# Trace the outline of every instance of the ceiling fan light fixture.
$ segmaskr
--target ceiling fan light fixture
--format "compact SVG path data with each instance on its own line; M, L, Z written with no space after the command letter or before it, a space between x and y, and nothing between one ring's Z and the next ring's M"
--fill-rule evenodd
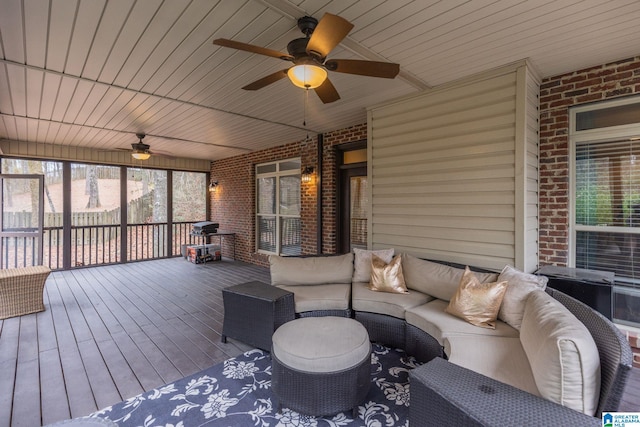
M132 158L136 159L137 160L146 160L150 158L151 154L147 151L133 151L131 154Z
M307 64L292 66L287 72L287 74L292 83L297 86L304 89L314 89L320 86L326 79L328 75L327 71L323 68L319 66Z

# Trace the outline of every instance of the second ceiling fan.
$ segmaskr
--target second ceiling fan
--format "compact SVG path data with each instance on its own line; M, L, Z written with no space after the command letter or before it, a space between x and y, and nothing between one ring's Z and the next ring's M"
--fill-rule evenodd
M217 45L273 57L294 63L291 67L273 73L243 87L246 90L257 90L288 76L295 85L307 89L313 89L319 97L323 103L331 103L341 98L328 77L327 70L336 72L366 76L389 78L394 78L399 72L399 65L394 63L364 60L338 59L326 59L330 52L346 37L354 26L348 20L336 15L326 13L320 21L312 17L306 16L298 20L298 27L306 36L288 42L287 48L288 54L278 51L258 46L226 39L217 39L212 42Z

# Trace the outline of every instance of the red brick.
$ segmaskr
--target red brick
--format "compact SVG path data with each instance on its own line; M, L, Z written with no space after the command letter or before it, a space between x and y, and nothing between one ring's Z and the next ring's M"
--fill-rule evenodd
M619 73L610 75L603 78L603 82L617 81L624 80L622 79L627 79L633 76L633 72L629 71Z
M584 74L579 74L575 75L572 75L562 79L562 83L566 85L566 84L583 81L587 79L587 76Z
M587 88L591 86L602 84L603 80L602 78L592 78L594 79L589 79L575 84L575 89ZM564 96L572 96L572 91L570 91ZM578 94L581 95L583 94Z

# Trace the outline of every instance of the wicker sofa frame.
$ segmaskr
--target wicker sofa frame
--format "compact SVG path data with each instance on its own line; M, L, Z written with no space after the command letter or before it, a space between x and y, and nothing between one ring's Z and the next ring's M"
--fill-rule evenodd
M307 317L323 317L330 316L341 317L345 317L349 318L353 317L351 309L344 310L318 310L308 311L296 313L296 317L300 318Z
M425 420L432 420L439 425L463 426L534 425L545 425L551 422L563 425L601 425L602 411L617 411L632 367L632 352L626 339L614 324L599 313L581 302L557 290L547 287L546 292L565 306L584 324L591 334L598 349L601 365L601 387L596 416L601 418L589 416L448 362L443 348L436 339L419 328L409 324L403 319L383 314L360 311L351 309L352 317L363 324L367 330L371 341L402 349L425 364L411 372L410 425L424 425ZM326 311L296 312L296 317L328 315ZM497 416L500 411L515 413L506 423L504 416ZM433 261L458 268L465 268L459 264ZM472 268L473 271L487 272L487 270ZM441 375L431 375L437 370ZM501 404L494 403L496 398Z
M409 421L411 425L420 425L429 419L437 419L440 426L500 426L509 425L536 426L553 424L560 425L602 426L601 418L591 417L467 369L437 358L410 372L411 400ZM617 410L632 367L632 352L623 334L606 318L580 301L548 287L547 292L571 311L589 330L597 346L601 363L601 387L596 417L602 417L603 412Z

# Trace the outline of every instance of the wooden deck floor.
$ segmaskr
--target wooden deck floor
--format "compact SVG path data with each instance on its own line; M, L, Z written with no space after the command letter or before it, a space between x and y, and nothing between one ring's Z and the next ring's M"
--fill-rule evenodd
M45 287L45 312L0 321L0 426L37 426L84 415L198 371L246 351L250 347L232 340L225 344L220 342L223 314L221 289L236 284L254 280L270 282L268 269L238 262L225 261L196 266L180 258L107 266L52 273Z
M236 284L254 280L269 282L269 273L267 269L239 262L225 261L194 266L181 258L169 259L51 273L45 288L45 312L0 321L0 426L36 426L85 415L143 392L206 368L249 349L246 345L230 340L226 345L220 342L223 314L221 289ZM635 369L621 411L640 412L640 370Z

